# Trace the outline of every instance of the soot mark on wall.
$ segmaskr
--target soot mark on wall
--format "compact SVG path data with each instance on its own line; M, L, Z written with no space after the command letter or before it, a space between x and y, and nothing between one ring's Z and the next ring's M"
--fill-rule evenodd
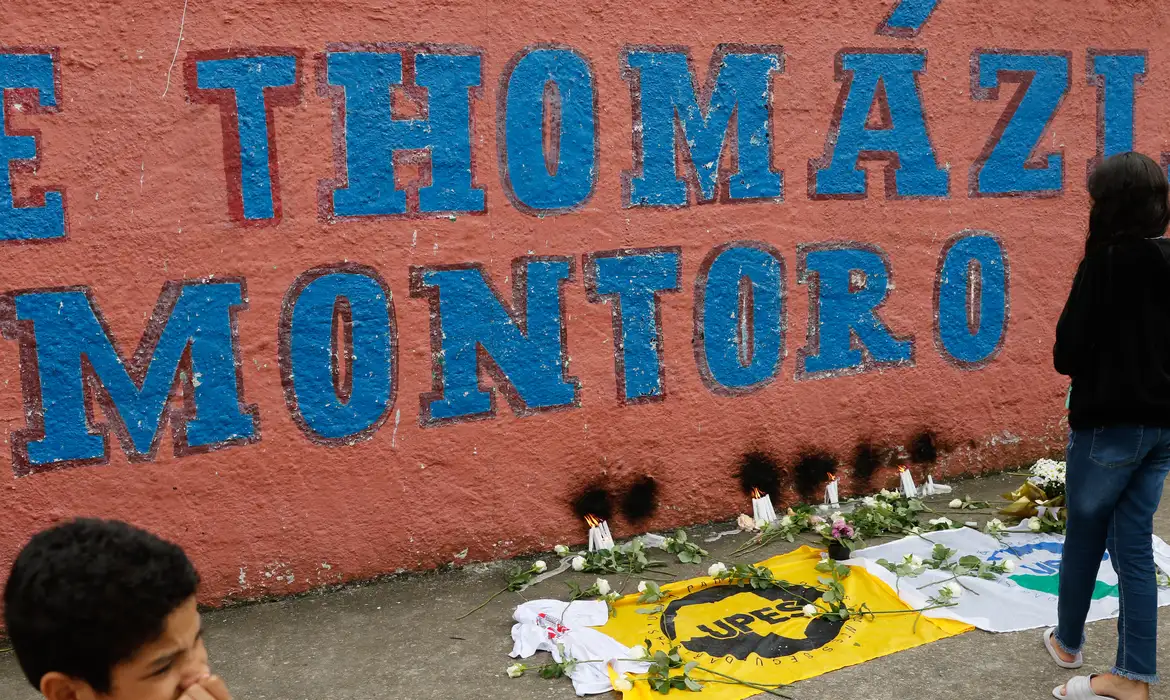
M925 428L911 439L908 450L911 463L918 465L929 465L937 462L941 447L937 433Z
M623 495L620 506L621 511L624 517L631 522L638 522L653 516L657 509L658 503L658 484L653 477L646 475L636 480Z
M794 485L795 489L802 500L810 503L817 500L819 488L829 480L829 476L837 474L838 462L836 457L828 452L820 450L805 450L800 453L794 467Z
M749 496L754 488L770 495L775 501L780 495L783 472L776 460L769 454L759 451L753 451L743 455L739 463L738 476L743 492Z
M606 520L611 519L613 512L613 498L609 491L601 485L595 483L588 486L572 500L571 505L575 514L582 519L590 515Z
M877 472L886 462L889 452L888 448L881 447L868 440L863 440L855 446L852 464L852 474L856 489L863 491L871 491L874 478Z

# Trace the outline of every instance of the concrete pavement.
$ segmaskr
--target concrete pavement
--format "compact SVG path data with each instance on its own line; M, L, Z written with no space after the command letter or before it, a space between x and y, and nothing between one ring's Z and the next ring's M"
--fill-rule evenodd
M522 598L514 594L503 595L480 612L458 623L453 619L480 603L500 587L506 562L432 574L404 576L299 598L213 611L204 615L215 670L228 680L236 700L460 700L464 699L565 700L575 697L568 679L548 681L532 676L509 680L503 671L509 663L511 610ZM846 697L873 700L970 700L1044 698L1070 674L1051 665L1040 643L1039 631L997 635L975 631L802 682L785 691L798 700L838 700ZM1113 621L1091 625L1086 670L1109 670L1117 641ZM11 653L0 655L0 699L33 700L38 696L27 686ZM1001 476L956 484L956 495L991 499L1017 485L1020 477ZM586 583L594 577L568 572L525 591L523 598L564 597L568 581ZM741 534L706 545L715 560L730 561L729 553L745 539ZM1170 614L1163 613L1158 658L1170 659ZM1170 511L1164 508L1157 516L1156 533L1170 541ZM672 565L669 569L681 578L699 574L703 567ZM792 548L786 545L753 554L756 562ZM710 532L730 529L726 523L690 531L700 539Z

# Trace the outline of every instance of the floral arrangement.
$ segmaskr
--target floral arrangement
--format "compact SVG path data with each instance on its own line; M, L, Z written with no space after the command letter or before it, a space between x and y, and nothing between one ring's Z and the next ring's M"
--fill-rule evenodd
M1041 459L1035 463L1031 469L1033 476L1028 480L1035 484L1051 498L1057 498L1065 495L1066 481L1066 463L1047 459Z
M830 556L835 559L848 559L859 542L858 529L845 518L840 512L833 513L829 521L820 523L814 527L816 532L821 535L823 543L827 546Z
M1066 519L1064 511L1066 491L1066 463L1042 458L1034 464L1028 472L1026 481L1016 490L1003 496L1010 503L1000 511L1002 514L1018 518L1034 532L1064 532Z

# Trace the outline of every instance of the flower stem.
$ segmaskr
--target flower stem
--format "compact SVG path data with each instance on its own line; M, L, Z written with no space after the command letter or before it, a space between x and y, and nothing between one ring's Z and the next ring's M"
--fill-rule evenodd
M920 614L929 611L946 607L951 607L953 606L939 605L934 605L923 608L911 610L870 611L866 611L865 613L858 615L864 617L874 615L889 615Z
M477 607L462 615L454 619L454 621L460 621L472 615L485 607L496 598L504 593L508 592L509 588L505 587L493 595Z
M727 674L699 665L693 670L702 671L726 679L731 682L760 691L766 694L791 700L791 696L786 695L777 691L772 687L741 680Z
M917 590L921 590L934 585L944 585L952 581L956 582L961 587L974 595L978 596L980 594L962 583L960 575L956 574L942 581L931 582L918 587Z

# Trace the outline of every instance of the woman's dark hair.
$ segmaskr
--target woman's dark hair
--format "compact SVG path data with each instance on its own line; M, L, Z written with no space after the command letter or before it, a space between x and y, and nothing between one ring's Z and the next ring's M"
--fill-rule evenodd
M1163 168L1147 156L1133 151L1108 157L1095 169L1089 179L1088 190L1093 200L1085 249L1086 256L1122 239L1148 239L1162 237L1170 223L1170 183Z

